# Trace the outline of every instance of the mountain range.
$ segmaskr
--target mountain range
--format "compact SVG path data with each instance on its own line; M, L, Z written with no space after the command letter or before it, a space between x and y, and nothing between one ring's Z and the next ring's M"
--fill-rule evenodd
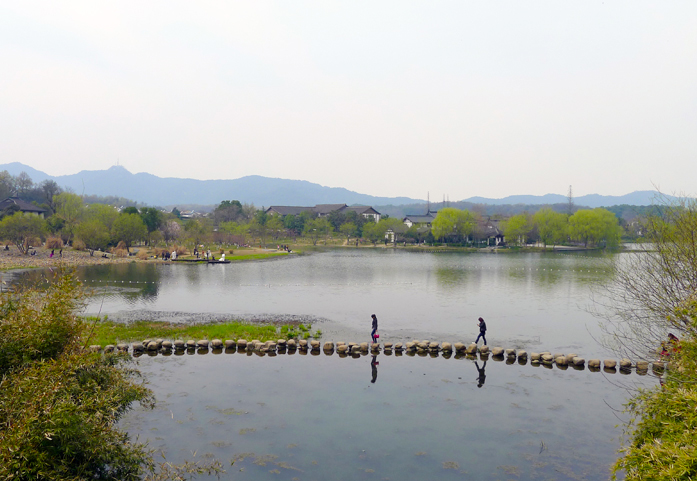
M133 174L121 166L113 166L109 169L85 171L70 175L52 176L21 163L0 164L0 171L7 170L13 177L24 171L37 183L47 180L53 180L60 186L84 195L117 196L131 199L143 204L155 206L172 206L189 204L206 205L216 205L223 200L236 200L258 206L287 205L309 206L319 204L371 205L375 206L388 205L425 204L424 200L402 197L381 197L357 193L344 188L328 187L306 181L274 178L253 175L229 180L202 180L158 177L148 173ZM605 196L596 194L574 197L576 206L596 207L619 205L651 205L656 197L657 191L636 191L622 196ZM559 194L547 194L542 196L526 195L515 195L498 199L479 197L473 197L459 201L475 204L502 205L519 204L534 205L567 203L567 197Z

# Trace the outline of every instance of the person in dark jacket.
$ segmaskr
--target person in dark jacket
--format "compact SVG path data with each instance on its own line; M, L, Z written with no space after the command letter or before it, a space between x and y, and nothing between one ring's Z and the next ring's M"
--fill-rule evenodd
M482 338L484 342L484 345L487 345L486 337L485 336L487 328L486 325L485 321L481 317L477 320L479 321L478 327L479 325L480 332L474 344L478 343L479 339Z
M373 343L376 343L377 341L375 336L378 328L378 322L377 318L375 314L372 314L372 330L371 335Z

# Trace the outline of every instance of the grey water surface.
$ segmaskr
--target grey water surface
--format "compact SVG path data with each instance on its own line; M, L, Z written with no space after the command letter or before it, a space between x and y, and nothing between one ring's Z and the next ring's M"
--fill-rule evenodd
M139 408L127 415L121 424L133 435L166 452L169 462L212 456L232 465L223 479L518 479L607 479L620 445L622 406L638 385L654 385L654 377L518 365L450 358L388 355L348 357L303 354L268 356L211 353L204 355L140 357L137 362L159 401L154 412ZM589 313L591 288L613 280L610 262L631 254L562 253L432 254L387 250L345 249L262 262L231 263L226 265L134 264L80 268L78 274L92 292L85 312L109 316L111 320L161 319L187 323L236 318L253 321L309 321L324 332L322 340L368 342L372 312L378 315L382 341L429 340L470 343L477 336L477 317L487 320L489 344L535 351L574 352L588 359L611 357L595 340L601 337L600 320ZM37 280L49 274L39 270L21 274L15 282Z

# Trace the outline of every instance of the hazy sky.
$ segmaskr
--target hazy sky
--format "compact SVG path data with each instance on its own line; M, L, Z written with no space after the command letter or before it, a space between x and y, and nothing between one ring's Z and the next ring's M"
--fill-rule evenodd
M576 195L595 193L617 195L658 186L665 193L697 194L697 1L432 1L204 2L0 1L0 163L21 162L53 175L108 168L118 161L130 171L199 179L236 178L252 174L309 181L369 194L439 199L446 193L452 201L476 195L498 197L514 194L566 193L571 184Z

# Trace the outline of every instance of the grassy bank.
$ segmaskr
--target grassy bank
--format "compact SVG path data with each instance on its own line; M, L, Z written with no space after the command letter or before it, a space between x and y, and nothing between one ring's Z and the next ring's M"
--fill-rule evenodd
M236 340L241 338L249 340L256 339L262 341L295 338L317 338L321 336L321 331L311 332L311 325L290 325L252 324L239 321L231 321L219 323L189 325L150 321L139 321L127 324L119 323L91 318L86 321L91 325L88 330L91 334L88 344L94 344L104 346L110 344L138 342L148 339L180 339L184 340L217 339L225 340L230 339Z

